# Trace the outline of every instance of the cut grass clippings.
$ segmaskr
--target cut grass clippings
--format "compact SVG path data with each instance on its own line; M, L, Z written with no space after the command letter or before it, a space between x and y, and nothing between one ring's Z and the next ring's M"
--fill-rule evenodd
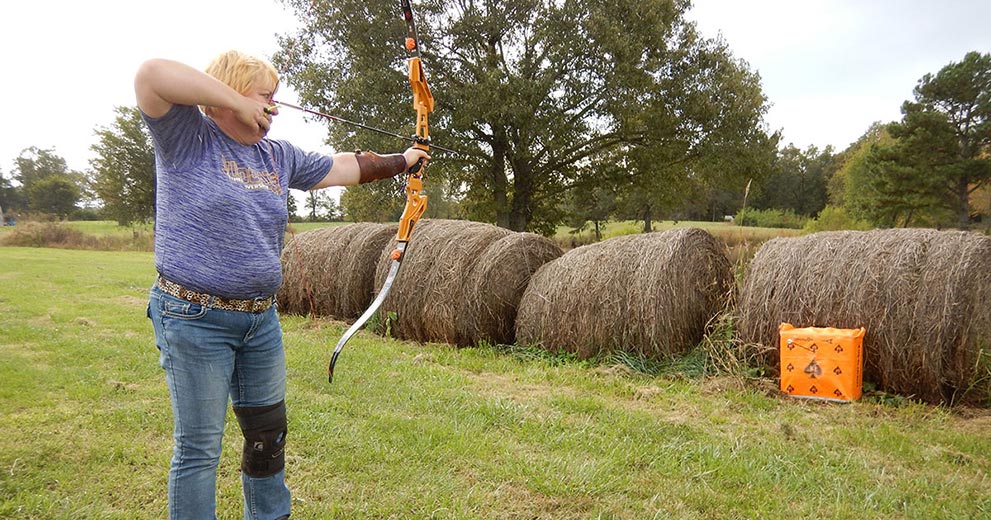
M991 518L991 417L986 410L949 409L896 400L869 399L845 405L793 400L736 377L704 377L666 369L648 373L534 352L525 348L484 346L460 349L447 345L400 342L362 332L346 347L332 386L325 381L327 356L346 324L289 315L283 318L288 366L290 428L287 461L288 483L294 494L293 518L582 519L877 518ZM147 291L154 278L152 254L0 247L0 518L47 519L156 519L164 517L172 422L168 396L145 309ZM239 464L241 438L234 419L229 414L218 480L219 519L241 519Z

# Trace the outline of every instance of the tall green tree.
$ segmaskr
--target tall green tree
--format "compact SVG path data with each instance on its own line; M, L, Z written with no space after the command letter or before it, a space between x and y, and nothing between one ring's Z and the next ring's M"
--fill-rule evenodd
M893 137L889 131L890 125L875 123L853 144L836 157L840 165L829 181L830 200L834 206L843 208L846 213L855 220L863 221L876 227L942 226L953 219L939 178L915 167L913 162L907 159L915 152Z
M941 226L953 219L940 179L919 169L906 160L907 152L903 144L883 134L878 141L864 147L851 157L844 169L847 180L845 206L853 217L864 220L879 227Z
M791 210L798 216L814 217L825 207L828 199L827 190L828 181L836 168L832 146L820 151L816 146L810 146L804 151L797 148L792 143L779 150L773 168L773 173L757 186L752 197L752 206L756 209L772 209Z
M599 242L602 238L602 226L613 214L617 209L616 191L607 185L600 185L587 190L574 190L565 198L564 209L566 216L565 223L573 229L572 234L583 231L591 224L595 240Z
M400 192L398 182L380 181L379 182L347 187L342 193L340 199L340 208L345 220L356 222L367 221L378 222L397 221L403 209L403 201L397 196ZM393 191L382 190L383 186L391 186Z
M770 172L779 136L767 134L763 120L768 103L761 89L759 76L748 69L746 62L734 59L725 41L701 38L692 28L682 33L681 45L668 54L670 74L658 78L643 103L628 106L632 112L620 120L629 134L639 136L639 141L626 149L629 178L619 178L625 192L623 205L628 216L643 220L645 232L652 230L651 219L685 205L705 194L726 190L742 192L749 179L764 179Z
M21 189L13 184L11 178L9 178L0 171L0 208L5 212L8 219L16 212L26 209L26 202Z
M115 108L116 118L109 127L99 127L95 132L98 142L89 148L98 155L90 161L92 169L91 188L103 202L105 214L117 221L119 225L129 225L134 222L151 220L155 213L156 182L153 145L150 135L137 108L119 106Z
M15 160L15 167L12 173L15 180L26 190L30 189L36 183L51 175L63 175L69 172L66 161L52 149L41 149L33 146L23 150Z
M84 181L81 174L68 170L66 161L52 150L30 147L22 151L15 160L14 179L19 182L26 201L28 210L63 217L68 216L75 208L82 195Z
M564 216L559 204L565 192L623 179L603 179L602 157L629 156L627 175L639 175L650 187L686 174L686 162L697 161L704 151L727 150L744 141L731 132L714 131L731 123L759 121L764 105L756 76L730 57L724 46L701 37L684 15L690 4L687 0L612 0L541 2L529 0L429 0L417 3L417 21L425 66L438 105L432 117L432 139L467 154L458 158L438 153L430 175L443 176L461 187L468 216L515 230L551 231ZM283 37L275 61L306 103L346 117L390 128L413 128L404 63L406 55L399 45L407 31L392 0L286 0L304 22L299 33ZM331 140L341 148L368 147L387 149L395 145L341 126L330 127Z
M32 210L56 216L62 219L66 218L76 210L78 202L81 196L81 190L79 184L68 175L57 174L48 176L33 184L27 192Z
M308 211L308 220L312 222L321 221L330 221L339 220L341 212L338 203L328 192L321 190L307 191L305 207Z
M891 164L900 171L931 178L935 189L941 189L940 198L946 201L942 204L955 214L957 228L966 229L970 226L970 195L991 180L991 158L988 151L991 146L991 54L969 52L961 62L952 62L935 74L927 74L920 79L914 90L915 101L906 101L902 106L903 117L901 122L891 125L890 132L898 141Z
M834 156L835 171L829 177L827 184L827 195L828 205L839 207L845 207L848 188L848 180L850 168L857 164L869 150L870 146L883 138L890 141L890 135L887 130L888 124L878 121L873 123L863 135L841 152ZM857 195L856 190L852 194ZM850 188L855 190L860 188Z
M296 222L298 219L297 211L298 211L295 197L293 196L293 192L290 192L287 197L287 210L289 222Z

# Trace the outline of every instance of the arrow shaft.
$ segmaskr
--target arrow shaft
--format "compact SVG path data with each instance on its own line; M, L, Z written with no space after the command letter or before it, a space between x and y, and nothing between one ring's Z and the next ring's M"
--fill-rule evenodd
M391 137L415 143L421 142L417 137L405 136L367 125L329 114L289 103L281 101L275 100L274 103L289 108L320 117L345 124L350 125ZM463 153L431 143L429 147L452 153L463 155Z

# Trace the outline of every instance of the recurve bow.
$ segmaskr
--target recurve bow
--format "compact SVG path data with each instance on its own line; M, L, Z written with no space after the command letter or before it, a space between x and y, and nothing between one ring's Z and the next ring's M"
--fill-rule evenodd
M397 276L415 225L426 209L427 197L421 194L423 174L425 165L422 159L407 170L406 203L400 219L395 248L390 254L391 264L383 286L369 308L348 328L335 347L328 366L328 381L333 382L335 364L344 346L371 317L379 308L387 296ZM401 0L403 15L408 31L404 46L411 55L408 61L408 74L413 93L413 107L416 112L417 121L413 138L414 147L429 152L430 146L428 117L434 108L434 100L427 83L422 64L417 34L410 0Z

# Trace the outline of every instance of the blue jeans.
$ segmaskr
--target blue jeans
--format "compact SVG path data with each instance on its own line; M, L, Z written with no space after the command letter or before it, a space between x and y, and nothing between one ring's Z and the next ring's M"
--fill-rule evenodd
M275 306L262 313L256 314L209 308L165 294L156 285L150 292L148 315L153 323L162 367L165 371L173 410L175 443L168 480L169 519L216 519L216 479L229 397L235 407L262 407L282 402L285 397L286 370L281 328ZM253 478L242 472L244 500L244 519L249 520L271 520L288 517L290 510L290 495L283 470L269 477Z

